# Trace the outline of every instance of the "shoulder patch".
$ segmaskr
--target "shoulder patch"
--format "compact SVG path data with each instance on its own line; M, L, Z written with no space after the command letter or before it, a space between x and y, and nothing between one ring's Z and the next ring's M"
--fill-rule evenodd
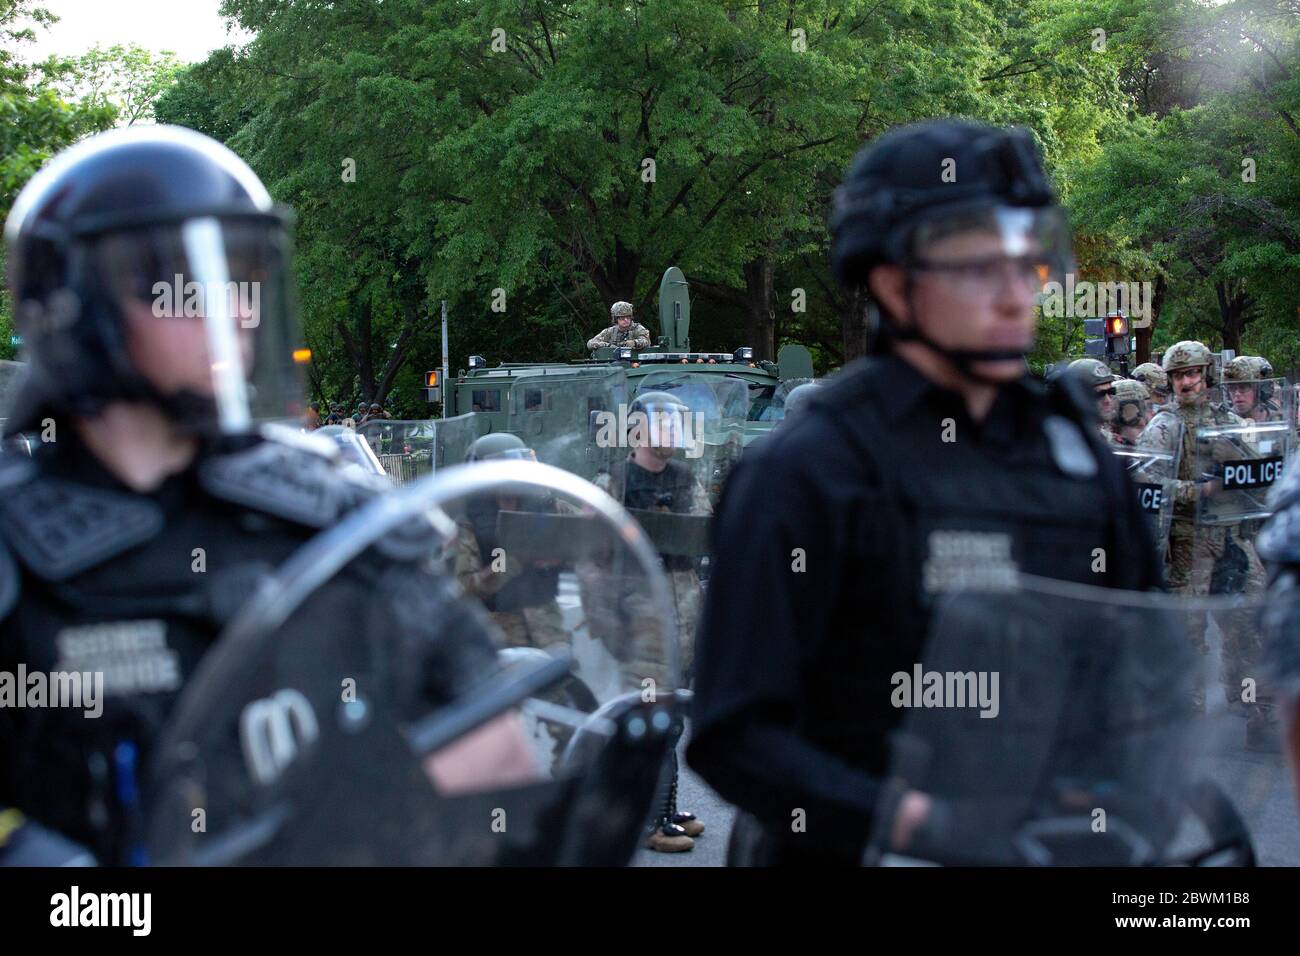
M60 479L46 477L6 488L0 506L0 523L5 537L21 562L42 579L58 581L82 572L155 537L163 528L164 520L162 512L152 500L129 493L93 487Z
M328 460L312 451L267 439L245 450L208 458L199 467L199 479L204 489L217 498L313 528L329 527L349 510L374 495L377 489L354 480Z

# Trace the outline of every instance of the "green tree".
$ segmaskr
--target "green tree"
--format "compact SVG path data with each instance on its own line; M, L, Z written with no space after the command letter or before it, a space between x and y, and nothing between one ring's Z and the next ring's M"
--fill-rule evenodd
M35 40L35 31L57 21L56 17L30 0L0 0L0 222L7 218L15 197L28 180L51 156L86 135L111 127L116 114L112 105L65 98L59 88L72 74L73 68L65 62L52 59L32 65L19 56L23 45ZM0 358L14 359L12 304L7 285L0 289ZM5 270L5 251L0 247L0 274Z

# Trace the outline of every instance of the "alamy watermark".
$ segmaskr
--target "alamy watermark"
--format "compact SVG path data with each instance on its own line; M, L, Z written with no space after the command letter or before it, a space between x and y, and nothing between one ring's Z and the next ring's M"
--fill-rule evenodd
M890 677L894 689L891 693L891 704L897 708L978 708L980 718L996 718L1000 710L999 697L999 671L982 671L952 672L926 671L918 662L910 673L903 671L896 672Z
M152 304L153 315L158 318L173 317L203 317L209 315L207 303L225 302L225 315L239 318L242 328L256 328L260 321L260 282L250 281L207 282L185 281L183 275L177 273L171 283L160 281L153 285L151 291L155 297Z
M1151 315L1153 287L1151 282L1107 282L1075 281L1074 273L1066 273L1065 284L1055 281L1047 282L1042 289L1042 312L1045 317L1101 318L1119 311L1132 318L1147 320Z
M104 678L103 672L77 671L28 671L25 664L19 663L16 672L0 671L0 708L31 709L53 707L83 709L87 718L98 718L102 715Z
M705 448L703 437L705 428L703 412L685 413L674 411L629 411L629 405L620 403L617 413L605 410L592 412L592 420L597 429L595 441L598 448L626 447L662 447L682 448L687 458L696 459L703 455Z

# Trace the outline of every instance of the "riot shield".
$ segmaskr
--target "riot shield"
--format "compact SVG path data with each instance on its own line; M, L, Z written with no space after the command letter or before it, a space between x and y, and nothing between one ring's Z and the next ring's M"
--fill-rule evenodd
M1161 555L1167 544L1173 513L1174 488L1178 464L1175 454L1158 449L1132 445L1112 443L1111 449L1124 464L1137 493L1141 510L1150 523L1152 535Z
M303 546L241 609L187 685L157 753L147 831L152 862L170 864L620 865L628 860L642 835L674 722L678 666L669 589L651 545L622 508L582 479L542 464L491 460L443 471L382 496ZM575 577L578 568L595 565L635 586L638 600L621 604L619 627L591 628Z
M677 374L648 376L640 386L629 419L624 445L597 482L626 507L650 538L669 577L684 667L688 673L693 662L694 636L702 606L704 584L708 575L711 518L724 482L741 453L743 418L734 417L745 407L743 397L735 391L746 387L740 380ZM654 395L665 395L672 399L661 406ZM589 590L600 591L589 583Z
M558 467L589 480L594 478L606 462L607 456L597 439L603 429L614 435L617 430L619 409L626 407L628 387L625 373L622 368L539 370L537 374L521 375L511 387L507 429L518 436L535 452L538 461Z
M815 383L819 380L815 378L793 378L781 380L775 388L769 407L761 420L770 421L783 421L790 410L787 405L789 394L801 385Z
M463 464L468 450L475 440L488 432L489 428L488 416L471 413L445 419L433 420L433 437L434 471Z
M1280 757L1265 759L1241 753L1241 722L1221 705L1198 712L1195 692L1207 679L1205 662L1188 640L1188 617L1227 607L1224 601L1195 601L1165 594L1121 592L1022 575L1012 591L964 591L947 595L937 608L920 658L909 671L894 673L891 699L900 716L890 742L889 770L867 855L868 862L920 861L960 865L1071 865L1252 864L1249 821L1261 819L1283 781ZM906 793L924 794L930 801L925 817L909 833L898 829L896 811Z
M1204 525L1223 526L1266 517L1270 514L1267 502L1269 490L1282 475L1291 446L1292 430L1286 421L1238 422L1198 427L1195 442L1195 480L1207 486L1198 501L1197 523Z
M434 464L436 420L400 420L376 419L361 426L356 430L366 439L385 472L395 484L401 485L432 472Z
M648 374L637 387L637 396L657 391L670 394L689 409L690 414L685 423L686 446L677 457L688 462L693 473L705 486L711 507L716 505L731 469L739 459L743 446L744 427L748 417L750 400L747 383L735 377L664 370Z

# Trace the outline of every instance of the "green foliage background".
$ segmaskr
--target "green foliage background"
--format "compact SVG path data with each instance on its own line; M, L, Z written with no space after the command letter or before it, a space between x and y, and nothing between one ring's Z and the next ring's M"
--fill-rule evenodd
M930 116L961 115L1032 128L1075 221L1079 279L1152 282L1159 307L1150 343L1157 349L1184 336L1267 355L1283 369L1300 363L1295 291L1300 265L1300 4L1293 0L806 0L628 0L338 0L330 4L266 0L226 0L221 9L256 38L185 69L123 49L40 68L0 59L0 106L8 115L0 177L6 198L50 152L96 128L149 115L206 132L235 148L297 214L299 285L316 399L384 401L399 414L427 415L418 393L422 371L439 363L438 302L449 301L453 367L475 352L495 361L576 359L618 298L652 318L659 276L670 263L683 267L696 294L693 346L729 350L744 343L769 356L789 340L809 345L822 372L860 354L866 342L861 302L835 288L828 271L826 216L832 190L861 143L894 125ZM1041 364L1082 351L1077 320L1044 319L1033 361ZM19 23L41 21L27 0L0 0L7 48ZM85 91L115 82L112 101Z

